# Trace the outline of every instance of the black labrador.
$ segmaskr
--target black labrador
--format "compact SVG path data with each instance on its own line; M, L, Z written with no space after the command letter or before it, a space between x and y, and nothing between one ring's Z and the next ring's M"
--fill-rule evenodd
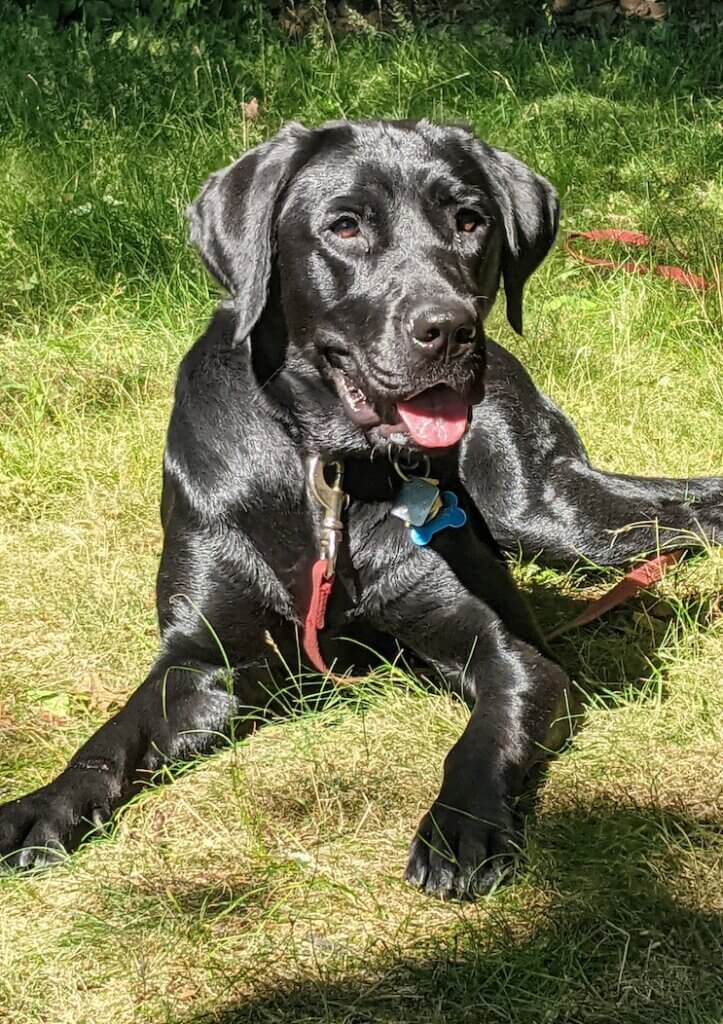
M519 361L483 333L501 279L509 322L521 332L523 285L551 247L558 223L558 200L552 185L509 154L489 147L464 128L419 122L328 123L313 131L294 124L209 179L190 211L191 235L208 269L230 294L181 364L165 453L162 516L165 539L157 586L161 650L148 677L120 712L87 742L51 784L0 807L0 854L8 866L37 867L73 848L92 826L99 827L162 764L203 754L288 702L289 665L319 684L300 651L299 631L310 605L324 512L308 483L307 461L317 458L329 484L343 465L346 498L335 579L320 640L323 657L339 672L365 670L370 650L388 654L398 644L429 666L470 704L470 721L445 761L441 792L413 838L406 873L407 880L435 896L471 897L491 887L509 847L513 808L533 768L566 728L568 679L551 657L506 568L504 552L520 550L560 566L582 557L611 566L662 544L723 536L723 479L645 479L596 471L570 421L535 386ZM435 524L450 494L466 523L437 530L422 543L404 509L411 480L435 499L420 522Z

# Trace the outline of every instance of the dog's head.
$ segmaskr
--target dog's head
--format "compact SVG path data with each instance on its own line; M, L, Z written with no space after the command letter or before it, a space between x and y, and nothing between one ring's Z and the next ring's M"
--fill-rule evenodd
M212 275L232 294L242 337L254 336L267 314L270 292L276 308L271 330L284 333L285 358L312 371L334 396L338 409L372 444L384 438L423 448L449 448L458 442L466 429L470 407L482 398L484 365L484 323L503 277L509 323L521 333L523 286L553 243L558 221L558 197L550 184L512 156L484 144L465 128L436 126L423 122L330 123L312 131L292 124L210 179L189 210L191 237Z

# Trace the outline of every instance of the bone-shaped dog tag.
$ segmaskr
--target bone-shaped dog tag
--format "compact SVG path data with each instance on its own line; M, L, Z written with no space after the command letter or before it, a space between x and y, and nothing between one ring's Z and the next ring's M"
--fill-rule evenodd
M397 499L391 510L392 514L403 521L408 526L422 526L440 510L441 502L438 481L430 478L414 477L404 482Z
M446 491L442 493L442 507L436 516L420 527L411 527L410 536L414 544L420 546L427 546L435 534L447 528L460 528L466 524L467 518L465 511L458 507L458 500L454 492Z

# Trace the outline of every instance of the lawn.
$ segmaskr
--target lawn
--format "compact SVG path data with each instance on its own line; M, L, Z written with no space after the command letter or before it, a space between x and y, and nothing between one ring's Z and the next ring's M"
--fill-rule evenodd
M723 1019L723 615L723 556L714 550L691 559L660 585L658 605L640 601L555 644L556 653L587 693L584 729L551 769L513 881L476 905L443 904L422 897L401 882L408 841L437 788L443 756L465 721L461 706L383 671L322 711L308 711L182 773L171 786L142 795L121 816L114 834L86 848L51 873L0 878L0 1019L18 1024L312 1022L579 1024L719 1024ZM290 42L233 33L208 21L167 31L138 28L91 36L6 14L0 39L0 735L0 801L46 782L143 677L156 649L153 588L161 540L158 513L161 455L176 365L208 317L216 295L185 240L184 207L208 174L291 118L313 124L329 117L418 116L469 120L489 142L511 149L553 180L562 193L564 230L614 226L647 231L660 242L659 257L719 281L723 211L723 38L690 35L667 24L611 41L512 39L491 28L474 34ZM695 475L723 470L723 312L720 287L698 294L656 277L605 272L578 265L558 247L528 287L525 338L514 337L496 310L490 331L522 357L542 386L574 417L597 463L629 473ZM545 623L563 621L573 604L615 578L522 565L516 571ZM257 119L245 115L252 96L260 101Z

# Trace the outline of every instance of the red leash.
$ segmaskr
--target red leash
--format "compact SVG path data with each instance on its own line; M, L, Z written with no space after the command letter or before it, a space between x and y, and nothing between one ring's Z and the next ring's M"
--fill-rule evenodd
M639 594L641 590L646 589L661 581L671 567L678 563L684 554L683 550L675 550L650 559L629 571L621 581L600 597L589 602L577 616L546 634L545 640L552 640L572 630L591 623ZM335 676L328 667L320 651L318 634L325 626L326 607L333 588L335 573L329 574L330 562L325 559L319 559L314 564L312 571L312 595L304 624L303 641L304 650L311 663L323 675L328 675L336 682L348 683L357 681L355 677Z
M303 638L304 651L312 664L322 675L327 675L330 671L325 662L320 650L318 632L324 628L327 604L332 591L335 575L330 560L326 559L319 559L314 564L312 570L312 593L310 603L304 623Z
M640 591L649 587L662 580L668 569L679 562L684 552L680 549L652 558L629 571L618 584L600 597L591 601L576 617L547 634L545 640L554 639L571 630L590 623L600 618L608 612L636 596Z
M611 241L642 248L651 248L653 243L650 237L642 233L619 229L600 229L588 231L573 232L567 235L563 244L566 251L577 260L586 264L614 269L619 269L632 273L646 274L651 271L692 289L704 291L712 287L711 283L704 278L676 266L657 264L652 267L631 260L621 261L587 256L575 249L570 243L575 239L585 239L591 241Z
M336 674L327 666L320 649L319 632L324 629L327 607L334 584L338 552L343 532L342 513L348 502L348 497L343 490L344 463L337 461L327 463L319 455L307 457L307 484L310 492L323 511L319 544L319 557L312 565L311 596L303 628L303 649L309 660L318 672L338 685L347 685L362 681L363 677ZM334 482L330 487L325 474L326 465L334 472Z

